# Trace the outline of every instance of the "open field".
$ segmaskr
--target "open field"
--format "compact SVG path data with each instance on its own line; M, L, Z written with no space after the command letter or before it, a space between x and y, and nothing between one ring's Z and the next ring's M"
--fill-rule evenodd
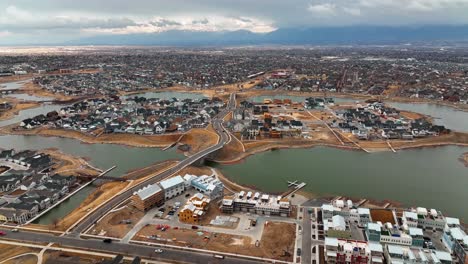
M56 149L46 149L41 151L42 152L48 154L55 159L60 161L59 163L53 166L54 172L55 173L63 175L74 175L78 174L83 175L97 175L100 173L88 165L88 162L83 158L79 157L75 157L71 155L61 152Z
M237 235L231 235L219 233L203 232L195 230L183 229L175 229L171 228L165 231L157 230L154 225L147 226L140 230L133 239L136 240L161 243L168 243L181 246L185 246L230 253L277 259L280 260L292 261L295 237L295 224L268 222L264 229L261 241L260 240L256 248L255 241L251 241L249 237ZM149 238L149 236L157 236L158 240Z
M130 204L128 204L119 208L112 212L107 215L92 228L89 232L89 234L96 235L100 235L118 238L123 238L135 225L144 215L145 213L139 210Z
M86 255L78 253L68 252L62 252L53 250L49 250L44 253L43 260L44 260L43 264L54 263L54 264L59 263L72 263L89 264L93 264L102 262L104 260L110 260L110 258L106 258L98 256L90 255Z
M218 136L210 124L207 128L196 128L192 129L188 132L180 139L179 143L184 144L190 145L189 153L192 154L196 153L204 149L216 144L218 141Z
M33 254L39 253L39 250L37 249L30 248L13 245L0 244L0 262L19 255L27 253L35 253ZM27 264L32 263L37 263L37 257L32 255L28 255L26 256L13 259L5 263L11 264L16 263L20 264L25 263Z

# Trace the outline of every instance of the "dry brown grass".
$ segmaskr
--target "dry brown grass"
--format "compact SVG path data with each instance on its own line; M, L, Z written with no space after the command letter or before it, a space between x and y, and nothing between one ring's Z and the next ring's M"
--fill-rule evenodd
M44 127L28 130L16 130L4 131L11 134L36 135L60 137L69 138L73 138L87 143L110 144L118 144L139 147L165 147L172 144L178 140L181 134L148 135L126 134L103 134L98 137L88 134L82 133L78 131L48 128Z
M118 238L123 238L136 224L144 215L144 213L128 203L123 209L110 213L106 216L95 226L91 229L89 233L93 235L99 235L103 231L105 231L105 236L113 237ZM125 220L131 220L132 222L128 224L121 222Z
M27 253L38 253L40 250L32 248L25 247L12 245L0 244L0 261L22 254ZM6 262L9 263L16 263L14 262ZM20 262L15 262L18 263L22 263ZM36 261L37 263L37 258Z
M55 149L47 149L40 152L49 154L53 159L61 161L56 165L54 165L54 173L65 175L74 175L78 174L85 175L97 175L100 173L89 166L87 161L85 159L66 154Z
M370 212L372 219L374 222L379 221L383 223L387 223L388 222L392 224L392 225L395 224L395 220L393 216L393 214L391 210L383 209L371 209Z
M109 182L102 185L95 190L81 203L79 207L75 208L72 212L63 218L59 220L55 225L55 223L51 225L51 229L62 231L66 230L73 224L85 215L88 211L94 208L103 203L119 192L127 186L129 182Z
M258 247L255 246L255 241L251 241L250 237L217 233L204 232L201 236L197 235L197 230L179 229L176 230L171 228L165 232L156 230L155 226L149 226L145 227L138 233L134 239L139 240L153 242L157 242L157 240L151 240L145 237L152 235L157 235L161 238L169 240L167 243L223 252L247 255L269 258L287 261L291 261L294 253L295 232L296 230L295 224L274 222L270 222L265 227L261 240ZM285 255L284 252L287 252L291 255Z
M110 260L110 258L106 258L99 256L80 254L81 253L65 252L55 251L49 250L44 253L43 260L45 264L49 258L50 259L57 261L59 261L55 263L70 263L91 264L100 263L105 260Z
M190 145L190 149L189 153L192 154L196 153L213 145L217 144L218 140L218 136L210 124L207 128L198 128L192 129L184 135L180 141L180 143Z
M0 114L0 121L11 119L21 111L24 110L38 107L40 104L37 102L31 102L19 100L15 98L12 98L9 97L5 98L1 98L1 102L7 102L12 104L12 109L5 111L1 111Z

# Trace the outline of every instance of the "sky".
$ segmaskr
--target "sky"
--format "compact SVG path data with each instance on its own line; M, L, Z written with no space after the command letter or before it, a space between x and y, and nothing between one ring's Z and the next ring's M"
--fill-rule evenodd
M44 0L0 0L0 44L25 44L61 42L95 35L110 34L151 33L172 30L218 31L248 30L259 33L270 32L279 28L366 25L418 26L423 25L451 24L460 25L468 24L468 0L195 0Z

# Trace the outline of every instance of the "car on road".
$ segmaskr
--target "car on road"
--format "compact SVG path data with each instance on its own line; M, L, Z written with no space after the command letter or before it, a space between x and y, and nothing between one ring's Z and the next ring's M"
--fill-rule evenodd
M0 232L0 236L5 236L7 234L5 232L1 231Z
M191 227L191 228L195 230L199 229L199 227L194 225Z
M301 251L302 253L301 249L302 248L297 248L297 256L301 256Z
M15 228L10 231L12 232L18 232L20 231L16 228Z
M156 248L154 252L157 253L163 253L163 250L159 248L157 250Z
M112 243L112 239L107 238L103 240L104 243L108 243L108 244Z

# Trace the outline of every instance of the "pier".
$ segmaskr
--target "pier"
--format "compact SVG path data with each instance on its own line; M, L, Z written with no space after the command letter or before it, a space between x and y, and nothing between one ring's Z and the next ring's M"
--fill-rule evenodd
M289 197L291 196L301 189L306 186L306 182L298 183L298 181L287 181L288 185L288 189L289 188L291 189L287 191L281 196L285 197Z

